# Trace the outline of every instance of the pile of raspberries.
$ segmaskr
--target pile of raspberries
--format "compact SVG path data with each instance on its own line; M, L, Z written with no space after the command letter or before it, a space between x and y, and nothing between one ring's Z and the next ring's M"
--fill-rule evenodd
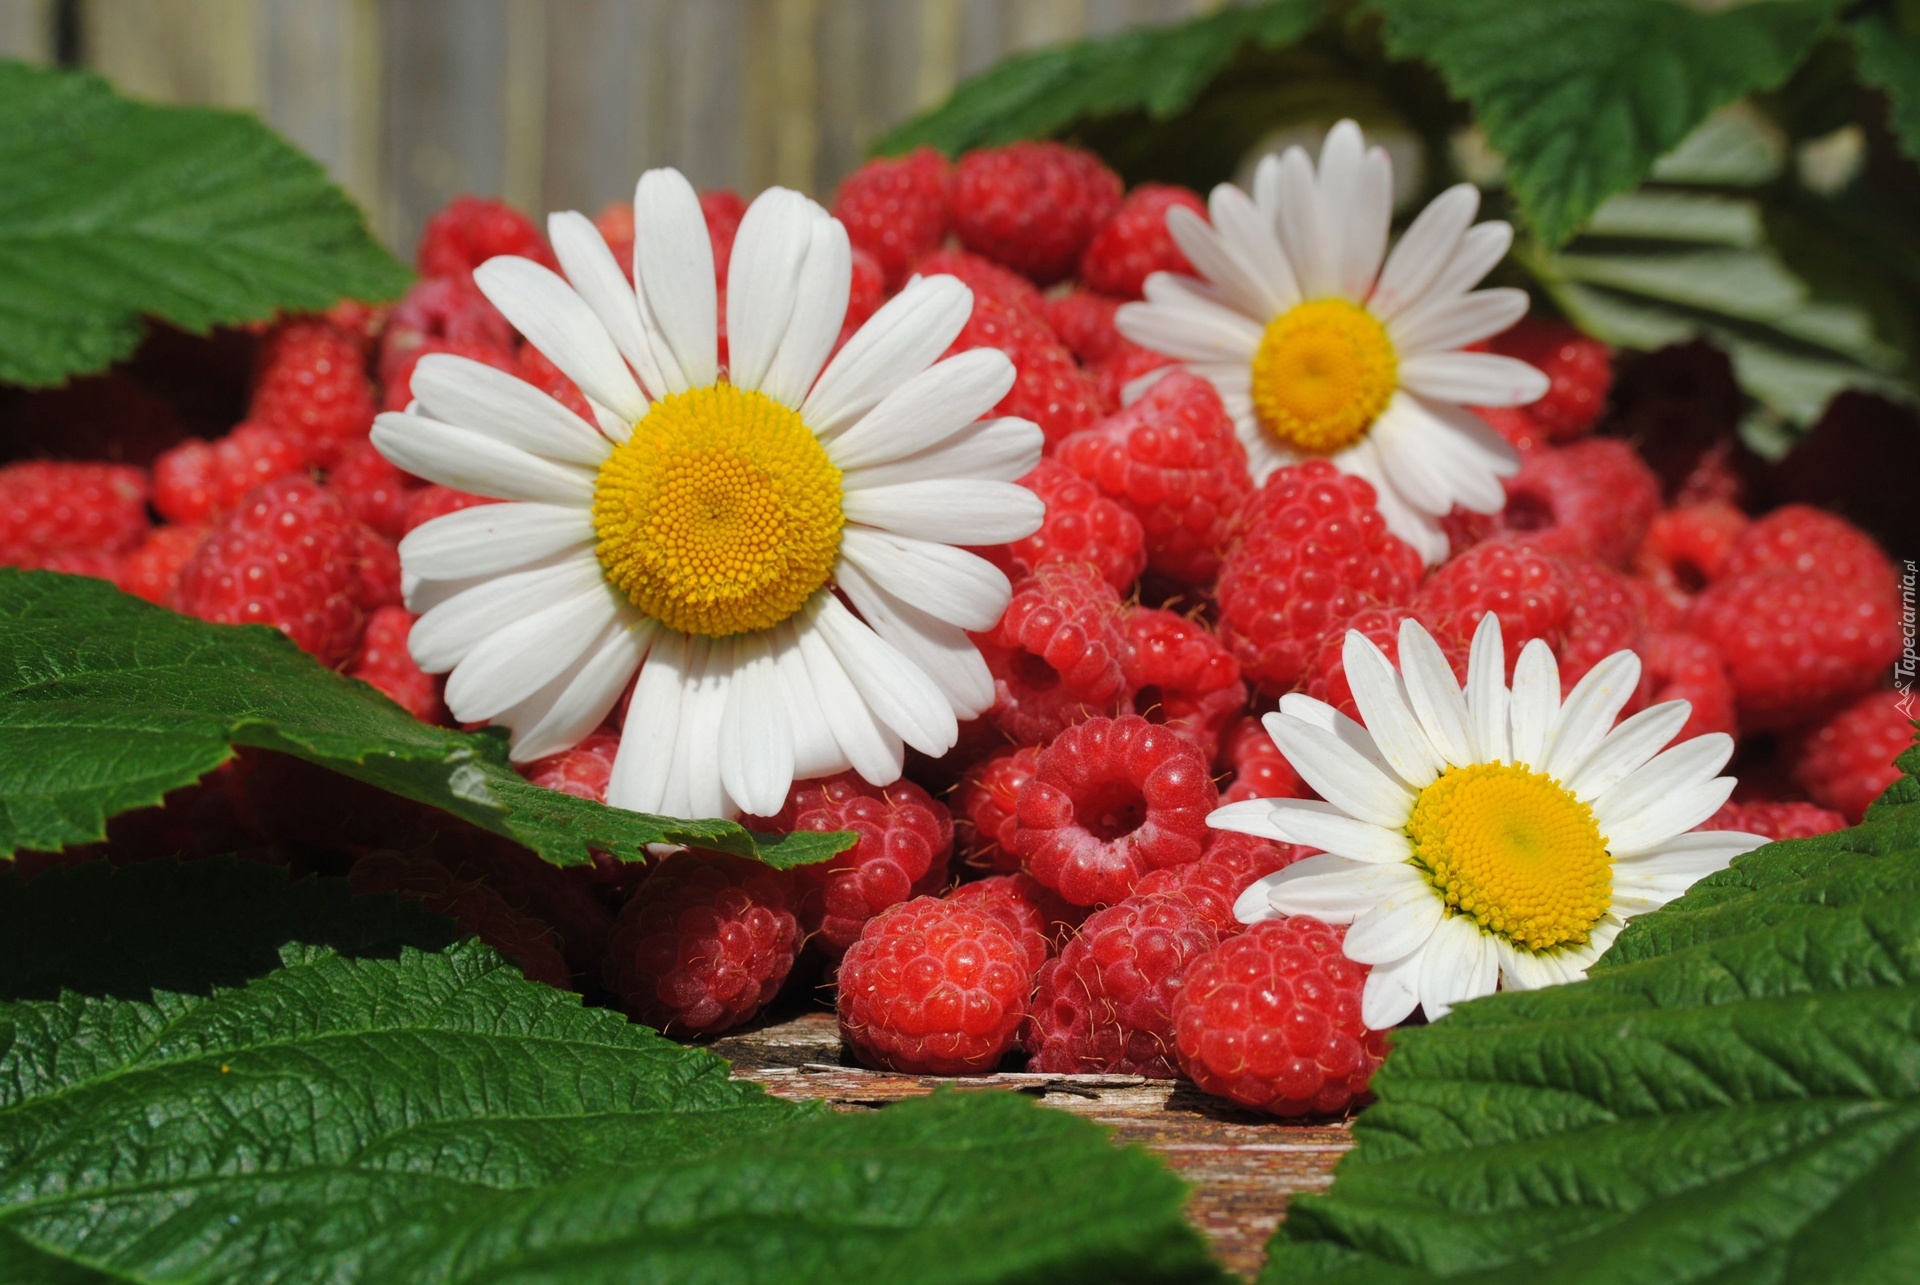
M1284 468L1256 487L1223 406L1207 382L1176 370L1124 405L1126 385L1167 362L1121 337L1113 315L1153 271L1189 269L1164 226L1172 206L1207 213L1191 190L1122 180L1088 151L1022 142L949 161L929 150L867 164L846 180L833 205L856 247L849 333L914 273L951 272L974 289L975 313L953 348L1000 347L1019 374L997 413L1028 417L1044 430L1047 456L1024 481L1048 506L1039 532L983 553L1013 578L1012 605L977 641L995 676L998 702L944 759L911 761L907 779L880 789L850 775L800 783L762 830L854 831L858 843L829 862L787 873L709 851L562 872L463 824L274 755L248 753L156 809L117 819L105 848L24 863L237 852L333 873L443 910L553 985L574 987L682 1038L713 1036L783 1002L831 993L851 1056L899 1072L961 1076L1025 1062L1030 1071L1180 1076L1246 1107L1282 1115L1338 1113L1362 1097L1385 1043L1358 1018L1366 969L1341 954L1342 929L1299 918L1243 927L1230 912L1239 890L1308 851L1206 827L1219 802L1309 794L1255 720L1297 689L1352 711L1340 641L1358 628L1393 656L1402 619L1425 623L1463 671L1468 638L1485 612L1499 612L1511 661L1528 638L1547 640L1569 685L1609 652L1635 647L1646 661L1636 706L1684 696L1694 711L1684 735L1721 730L1741 737L1739 794L1710 825L1794 838L1856 822L1912 735L1887 684L1902 643L1895 569L1873 538L1834 513L1798 504L1771 507L1761 467L1732 433L1738 400L1722 357L1697 344L1615 365L1606 347L1553 320L1530 320L1490 345L1544 369L1552 390L1535 406L1485 413L1524 458L1499 515L1454 514L1451 557L1431 570L1384 523L1369 485L1319 461ZM462 197L432 219L419 252L420 280L396 306L345 305L225 340L245 400L203 437L186 434L210 415L147 364L14 404L0 482L0 563L89 575L206 621L269 623L324 663L369 682L422 720L447 723L440 684L410 661L395 542L418 523L483 500L401 474L368 444L375 412L404 407L420 356L454 352L519 375L586 415L580 393L479 295L471 270L495 254L553 260L536 225L496 202ZM618 716L580 746L524 769L546 787L602 799L619 733ZM701 197L721 274L745 207L740 196L720 190ZM622 262L630 262L631 210L615 204L596 220Z

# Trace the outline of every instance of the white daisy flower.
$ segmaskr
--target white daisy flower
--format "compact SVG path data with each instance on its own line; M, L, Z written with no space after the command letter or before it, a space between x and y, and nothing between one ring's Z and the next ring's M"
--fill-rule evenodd
M1464 695L1434 639L1414 620L1402 623L1399 671L1364 634L1348 632L1343 661L1364 726L1314 698L1290 694L1264 723L1272 739L1322 801L1251 800L1212 812L1209 824L1324 850L1246 888L1234 907L1243 923L1296 913L1346 925L1345 954L1372 969L1363 994L1363 1021L1375 1030L1394 1026L1419 1006L1434 1020L1460 1002L1504 988L1530 989L1581 978L1630 917L1664 904L1765 839L1738 832L1689 832L1727 801L1735 781L1717 774L1733 751L1732 737L1711 732L1663 749L1690 717L1686 700L1658 704L1613 725L1639 681L1640 661L1632 651L1615 652L1590 671L1561 702L1556 658L1540 639L1526 644L1507 686L1499 621L1489 613L1474 636Z
M402 541L414 657L427 672L450 672L445 699L457 719L507 725L518 762L571 747L599 725L637 675L607 796L614 806L687 818L776 813L794 780L853 768L878 785L898 779L906 745L936 756L955 744L958 721L990 706L994 684L966 631L991 628L1009 600L1009 582L995 567L958 547L1016 540L1037 529L1044 507L1015 481L1038 463L1043 436L1025 419L982 419L1011 386L1015 371L1002 352L980 349L937 361L970 317L972 293L952 276L915 279L829 359L847 308L852 255L844 228L805 196L775 188L754 201L738 230L727 285L728 366L718 363L716 284L710 242L694 190L677 171L651 170L637 185L632 285L591 223L577 212L552 215L549 232L565 278L523 258L495 257L474 274L481 291L588 397L598 422L590 424L525 382L476 362L439 354L419 362L408 412L378 417L373 441L399 467L438 483L505 501L441 516Z
M1477 512L1496 513L1506 502L1500 481L1519 467L1514 449L1465 405L1512 406L1538 400L1549 384L1542 372L1514 358L1459 349L1508 328L1526 313L1528 296L1518 288L1472 289L1511 246L1512 228L1499 220L1472 225L1480 197L1470 183L1443 192L1416 218L1391 254L1386 254L1392 203L1391 164L1383 148L1366 149L1358 125L1342 120L1327 136L1317 169L1299 146L1260 161L1251 195L1228 183L1214 188L1209 205L1211 224L1185 208L1169 211L1168 228L1201 277L1157 272L1145 282L1146 301L1120 307L1116 324L1130 340L1179 360L1214 384L1237 426L1256 483L1284 464L1319 455L1374 485L1387 524L1435 564L1449 551L1439 519L1455 505Z

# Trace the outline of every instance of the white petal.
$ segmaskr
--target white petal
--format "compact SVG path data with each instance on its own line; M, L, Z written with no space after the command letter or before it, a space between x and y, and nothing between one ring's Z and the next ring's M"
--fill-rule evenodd
M1350 448L1334 456L1331 461L1342 471L1363 478L1375 488L1378 507L1390 530L1413 545L1427 565L1436 565L1447 557L1450 550L1449 538L1439 522L1439 514L1421 510L1389 482L1381 463L1377 448L1370 433Z
M1691 831L1627 857L1617 858L1616 877L1628 877L1635 874L1656 877L1682 876L1694 880L1724 868L1735 858L1770 842L1766 837L1735 831Z
M426 417L478 432L541 457L597 469L613 449L605 436L552 397L520 379L477 361L448 354L432 353L419 359L410 386Z
M1412 856L1412 846L1403 830L1385 828L1350 817L1333 805L1317 800L1254 800L1266 806L1265 824L1271 837L1367 863L1407 862ZM1241 806L1232 803L1209 816L1209 824L1219 828L1215 819L1228 808Z
M513 256L498 256L474 270L473 281L514 327L587 395L632 422L645 415L648 403L609 333L590 307L561 276L534 262Z
M1523 405L1537 400L1547 391L1548 379L1542 372L1520 360L1492 353L1472 352L1439 352L1407 357L1399 365L1400 385L1423 396L1466 404L1495 407Z
M849 527L842 530L841 557L862 569L879 587L904 602L950 624L973 631L993 629L1011 597L1011 586L1003 572L984 559L948 545L903 538L864 527Z
M926 673L860 621L830 592L821 591L808 604L804 611L811 627L823 637L874 715L911 747L936 757L952 748L958 737L957 719L949 702Z
M1281 698L1278 713L1295 717L1329 732L1391 780L1398 776L1380 751L1371 733L1356 721L1326 703L1299 693L1289 693ZM1272 739L1274 712L1262 717L1262 724Z
M1618 858L1632 857L1667 843L1710 818L1730 797L1735 784L1733 777L1718 777L1689 789L1677 789L1664 795L1654 804L1623 820L1614 828L1604 832L1611 852Z
M1168 211L1166 225L1173 240L1190 261L1201 280L1226 303L1249 316L1271 315L1266 293L1255 272L1239 259L1205 218L1190 209L1175 207ZM1161 274L1149 274L1148 280Z
M1725 733L1711 733L1691 738L1658 753L1609 788L1596 792L1591 805L1603 833L1611 833L1640 812L1658 805L1665 796L1675 791L1700 787L1719 773L1733 753L1733 738Z
M1331 854L1304 858L1252 885L1236 904L1236 916L1250 923L1241 910L1257 887L1262 889L1267 906L1283 915L1306 914L1329 924L1348 924L1397 890L1428 886L1410 866L1353 862Z
M1044 446L1044 435L1031 421L1015 417L1003 417L972 423L935 445L906 457L863 468L849 469L843 473L843 488L848 491L932 478L970 478L1007 482L1017 481L1038 465Z
M786 332L796 297L801 269L811 242L812 202L797 192L775 186L761 193L747 209L736 233L728 275L727 302L730 383L745 389L758 389Z
M642 174L635 193L635 284L643 300L643 312L657 328L677 371L691 388L712 385L717 377L717 289L711 242L696 193L683 175L673 169L655 169Z
M512 756L515 762L531 762L576 745L605 721L633 676L659 627L653 620L624 615L611 623L577 663L535 698L501 714L496 720L514 730Z
M620 614L621 595L604 581L548 605L480 639L453 669L446 684L445 699L449 710L462 722L486 721L522 701L563 674Z
M1541 958L1530 951L1519 949L1502 939L1495 938L1502 985L1507 989L1531 990L1557 984L1562 980L1557 971L1544 963Z
M1631 651L1621 651L1604 658L1577 683L1557 712L1540 770L1557 781L1566 782L1606 736L1616 716L1636 692L1641 666L1638 656Z
M963 283L950 276L914 279L870 318L831 361L800 407L803 420L823 439L831 439L876 406L889 393L932 364L960 333L972 312L972 293Z
M1302 298L1293 270L1269 221L1263 218L1249 197L1233 185L1222 184L1214 188L1208 201L1212 224L1217 231L1219 247L1233 266L1233 275L1226 284L1252 306L1249 316L1270 318L1293 308ZM1177 208L1169 213L1169 228L1173 227L1173 214L1184 215L1182 222L1205 227L1193 212Z
M788 706L778 686L778 678L768 635L762 633L742 635L736 640L735 670L722 715L719 739L720 773L727 792L746 812L764 816L777 812L783 804L794 779L794 746L792 730L788 724Z
M1530 301L1525 291L1507 286L1468 293L1449 307L1411 312L1389 323L1388 334L1398 354L1403 358L1434 352L1459 349L1509 329L1526 314Z
M491 578L458 593L426 611L414 624L408 637L409 650L422 669L430 673L450 671L483 638L560 600L606 585L599 562L590 551L568 561Z
M1452 765L1465 766L1474 762L1472 734L1465 701L1447 660L1426 629L1411 617L1402 622L1399 634L1399 660L1410 703L1437 752Z
M793 736L794 779L814 779L848 769L851 765L836 740L823 710L790 620L772 630L776 678L787 706L789 726Z
M849 765L871 784L886 785L899 778L904 762L904 741L879 721L821 634L803 615L793 620L795 635L820 712Z
M1362 1023L1372 1030L1388 1030L1406 1019L1419 1004L1419 979L1424 961L1424 952L1419 952L1391 964L1372 968L1363 986Z
M1486 952L1483 936L1474 922L1459 915L1442 920L1424 954L1419 983L1422 1009L1429 1021L1438 1021L1456 1004L1492 991L1494 981L1487 978L1484 963ZM1487 988L1483 991L1474 989L1484 982Z
M995 696L992 674L971 638L963 630L923 613L881 590L855 565L843 562L835 575L839 586L872 629L924 671L944 693L960 719L976 717L992 706Z
M492 498L589 507L594 493L594 474L584 468L539 457L488 435L411 414L387 412L377 417L370 437L381 454L402 470L452 488Z
M1123 304L1115 313L1115 325L1131 341L1180 360L1209 361L1249 361L1259 348L1263 333L1262 327L1242 313L1202 297L1185 278L1157 273L1149 282L1148 302Z
M811 228L810 240L786 333L759 388L782 404L798 409L803 403L838 340L847 310L851 279L851 249L845 229L837 220L816 215Z
M847 490L842 501L846 521L873 527L903 537L948 544L983 546L1014 542L1034 533L1045 519L1045 504L1037 494L1015 483L960 479L919 481Z
M1340 285L1313 166L1302 149L1293 146L1280 158L1277 229L1305 299L1335 296Z
M1595 804L1626 777L1654 757L1684 726L1691 713L1690 702L1679 700L1655 705L1624 720L1569 777L1562 778L1567 789L1585 802Z
M1377 646L1361 632L1348 630L1343 645L1343 663L1356 705L1377 747L1398 776L1413 789L1423 788L1434 781L1445 764L1405 700L1397 672Z
M1012 388L1016 373L1011 361L998 349L980 347L935 363L892 390L869 412L829 443L828 454L838 468L849 470L899 460L939 444L989 412Z
M1382 422L1392 417L1403 421L1402 430L1417 429L1421 464L1434 470L1450 506L1456 505L1474 512L1499 513L1508 502L1502 480L1518 472L1519 453L1474 412L1448 403L1429 400L1402 390L1394 393Z
M1422 297L1452 257L1479 207L1479 191L1470 183L1460 183L1440 194L1421 211L1388 257L1367 306L1380 320L1389 320Z
M1401 390L1395 393L1373 424L1365 444L1373 450L1393 490L1424 513L1444 513L1453 507L1456 482L1447 472L1448 459L1437 446L1431 420L1420 412L1416 399ZM1504 492L1498 485L1498 479L1489 479L1504 502Z
M1508 761L1510 752L1508 729L1508 690L1505 683L1505 656L1499 617L1489 611L1481 620L1471 643L1466 697L1477 760L1484 762Z
M1424 881L1404 883L1353 922L1345 937L1344 952L1348 958L1367 965L1390 963L1422 950L1444 919L1444 903Z
M1271 736L1300 776L1324 798L1359 819L1392 829L1404 826L1411 813L1413 797L1408 790L1334 734L1296 719L1283 716L1265 720Z
M697 659L703 647L707 654L695 685L688 694L678 731L678 740L663 809L667 815L689 818L730 817L738 810L725 789L720 760L720 735L727 698L735 676L733 660L737 644L733 638L695 639L691 645Z
M688 635L660 628L640 668L608 786L607 801L612 806L649 813L661 812L672 766L683 708L690 687Z
M1513 237L1511 226L1504 222L1495 220L1475 225L1462 235L1452 254L1440 264L1438 272L1419 298L1410 301L1398 315L1412 324L1416 314L1447 308L1470 290L1504 257L1511 246Z
M493 575L518 568L574 548L586 553L596 538L590 511L582 507L528 503L504 503L475 506L449 513L426 522L405 535L398 546L403 566L411 573L434 581Z
M1373 286L1385 254L1392 213L1392 176L1390 159L1383 148L1370 148L1362 159L1341 237L1341 291L1346 298L1364 300Z
M1207 823L1210 828L1251 835L1279 842L1287 842L1273 819L1274 799L1254 798L1221 805L1208 814Z
M669 390L651 345L634 290L596 227L583 214L572 211L549 215L549 238L566 278L593 312L630 366L637 372L644 392L652 397L665 396ZM616 434L614 440L625 441L627 432ZM630 421L620 421L630 431ZM419 388L417 375L413 388Z
M1515 666L1510 708L1511 750L1513 762L1544 772L1544 760L1550 733L1560 708L1557 662L1547 642L1537 638L1528 641L1522 649Z

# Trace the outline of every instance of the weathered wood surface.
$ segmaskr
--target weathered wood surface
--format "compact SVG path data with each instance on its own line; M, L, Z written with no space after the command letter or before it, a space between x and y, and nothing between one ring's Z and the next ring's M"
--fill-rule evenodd
M1212 1241L1218 1256L1231 1268L1251 1277L1264 1259L1264 1248L1294 1193L1323 1190L1337 1161L1352 1145L1346 1122L1287 1125L1238 1110L1183 1083L1129 1076L1008 1073L963 1080L880 1072L852 1065L843 1053L833 1015L815 1012L720 1039L712 1049L733 1062L735 1076L762 1084L773 1094L791 1099L824 1101L841 1110L873 1109L950 1083L1026 1093L1045 1105L1073 1112L1112 1128L1118 1141L1146 1146L1194 1186L1187 1215Z

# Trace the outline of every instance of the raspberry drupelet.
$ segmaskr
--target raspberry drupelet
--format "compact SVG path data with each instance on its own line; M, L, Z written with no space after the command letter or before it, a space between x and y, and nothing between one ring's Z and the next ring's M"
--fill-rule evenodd
M1093 564L1048 562L1013 583L1009 604L995 628L973 636L995 680L996 701L986 718L1009 737L1024 744L1045 740L1081 719L1128 709L1131 696L1124 672L1123 604L1118 594Z
M1044 286L1069 276L1098 229L1122 205L1122 181L1091 152L1052 142L1017 142L1006 146L971 151L956 165L949 197L953 229L964 247L1004 265Z
M962 779L952 798L956 824L964 835L963 850L968 862L999 872L1011 872L1021 868L1015 846L1017 800L1021 790L1031 779L1038 760L1039 747L1022 745L1003 750L976 764Z

